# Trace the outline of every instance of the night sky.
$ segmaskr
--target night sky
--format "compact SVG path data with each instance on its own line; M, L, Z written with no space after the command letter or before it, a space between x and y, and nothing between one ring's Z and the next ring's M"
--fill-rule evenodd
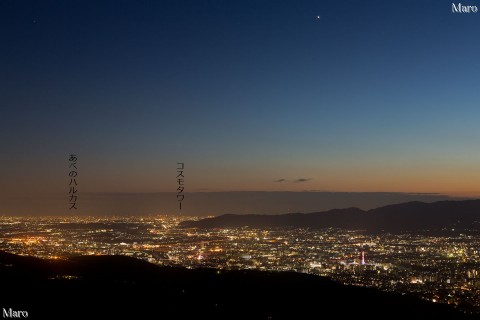
M344 192L430 192L461 196L480 196L480 39L480 14L453 14L450 1L221 1L40 1L0 0L0 200L13 196L68 193L68 157L72 152L78 155L79 188L81 192L146 193L176 191L176 162L185 162L185 186L187 191L295 191L314 190ZM472 0L463 4L480 5Z

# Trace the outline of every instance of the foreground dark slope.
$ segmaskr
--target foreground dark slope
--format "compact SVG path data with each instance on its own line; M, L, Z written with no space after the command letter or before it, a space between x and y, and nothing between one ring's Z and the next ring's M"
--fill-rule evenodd
M371 319L390 318L423 318L474 319L445 305L434 304L411 297L385 293L372 289L344 286L323 278L307 274L249 271L222 271L211 269L187 269L158 267L140 260L119 256L84 256L65 261L51 261L13 255L0 251L0 279L2 286L0 297L0 308L29 311L29 319L112 319L117 318L198 319L303 319L324 318L324 315L334 314L341 318L367 316ZM66 275L78 277L74 279L66 279Z
M463 201L443 201L431 203L413 202L387 206L366 211L355 208L338 209L322 212L304 214L300 213L277 215L240 215L228 214L217 217L204 219L197 221L183 221L180 226L187 228L193 227L200 228L222 228L247 226L256 228L271 227L289 227L322 228L330 227L352 229L361 229L374 232L387 231L391 232L421 230L440 230L444 228L473 229L480 230L480 200L467 200Z

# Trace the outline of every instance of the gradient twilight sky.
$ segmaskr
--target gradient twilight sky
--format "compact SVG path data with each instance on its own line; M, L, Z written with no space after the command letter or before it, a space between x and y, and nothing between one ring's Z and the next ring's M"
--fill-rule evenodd
M181 1L40 1L0 0L0 170L2 195L65 193L67 188L68 154L78 154L79 188L82 192L123 192L138 193L176 191L176 161L185 162L186 191L230 191L234 190L285 191L317 190L358 192L436 192L454 195L480 195L480 14L453 14L451 1L438 0L396 1ZM480 6L480 1L470 0L462 4Z

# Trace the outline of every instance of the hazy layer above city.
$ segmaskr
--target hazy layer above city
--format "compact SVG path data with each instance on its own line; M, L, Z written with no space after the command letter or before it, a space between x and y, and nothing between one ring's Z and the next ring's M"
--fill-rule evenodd
M366 210L386 205L414 201L429 202L454 199L461 200L466 198L454 198L440 194L386 193L377 192L363 193L323 192L208 192L186 193L183 201L181 212L175 193L164 192L160 193L87 193L78 195L78 210L69 210L68 195L54 195L39 197L9 197L0 201L0 215L139 215L162 214L203 215L218 215L227 213L250 214L256 213L265 214L278 214L294 212L313 212L339 208L356 207Z

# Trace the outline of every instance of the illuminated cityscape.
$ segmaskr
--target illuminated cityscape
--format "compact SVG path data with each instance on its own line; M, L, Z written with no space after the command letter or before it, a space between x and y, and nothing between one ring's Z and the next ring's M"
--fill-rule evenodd
M64 1L0 0L1 80L0 155L0 313L6 318L51 319L257 319L266 320L317 319L333 313L335 318L480 319L480 110L480 65L474 57L480 56L480 42L471 35L480 28L478 1L341 1L151 1Z
M2 217L0 221L1 230L0 249L11 253L53 259L65 259L74 255L124 255L142 259L155 264L167 266L183 266L189 268L208 267L222 269L248 269L303 272L327 277L344 284L379 288L385 291L411 294L433 302L451 304L466 312L480 313L480 235L472 233L460 233L450 229L441 234L399 233L370 234L365 232L330 228L318 230L283 228L254 229L247 227L227 229L187 229L177 226L181 221L199 219L198 217L164 216L95 218L89 217Z

